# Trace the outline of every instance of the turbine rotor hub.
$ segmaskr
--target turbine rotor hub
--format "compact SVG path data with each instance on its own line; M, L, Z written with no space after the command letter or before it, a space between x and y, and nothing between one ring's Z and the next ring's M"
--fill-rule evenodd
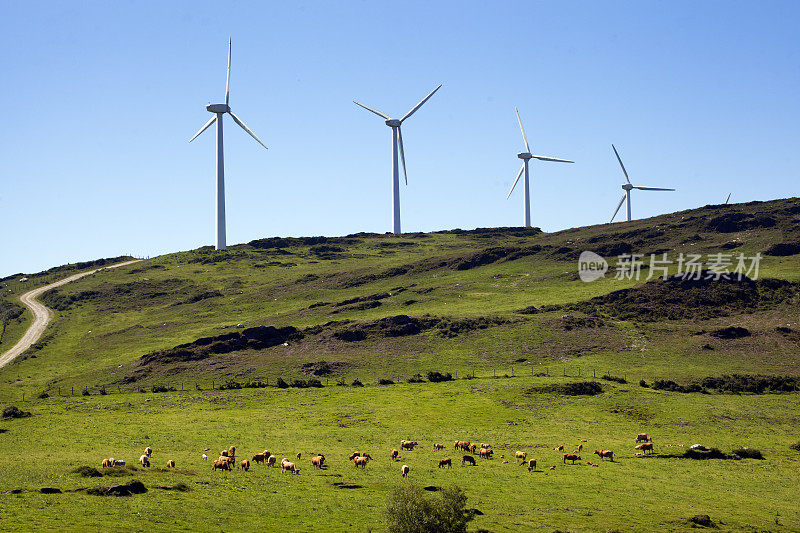
M517 157L524 160L528 160L532 158L533 157L531 153L529 152L527 152L517 153Z
M230 111L230 106L226 104L210 104L206 106L207 111L214 113L225 113Z
M386 125L394 128L395 127L400 127L401 123L401 121L397 119L389 119L385 121Z

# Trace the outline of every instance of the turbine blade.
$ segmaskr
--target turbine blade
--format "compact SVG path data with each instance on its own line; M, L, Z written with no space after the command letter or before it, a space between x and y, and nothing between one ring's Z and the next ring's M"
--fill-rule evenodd
M354 100L353 102L357 105L373 113L382 117L387 120L391 120L389 116L381 112L364 105Z
M635 186L632 188L637 189L643 190L662 191L675 191L675 189L673 188L659 188L655 187L639 186Z
M725 204L726 205L728 204L731 196L731 193L729 193L726 199Z
M403 143L402 132L401 127L398 126L398 130L399 144L400 154L403 167L404 175L405 179L405 183L407 186L407 176L406 165L404 155L404 148Z
M612 150L613 148L615 154L622 169L627 182L629 184L631 183L628 176L627 172L616 149L612 143Z
M507 196L507 200L509 198L520 178L524 170L525 166L524 163L517 175L515 180L510 191Z
M623 194L623 195L616 209L609 222L609 223L613 222L613 221L625 200L626 198L626 194Z
M226 90L225 97L225 102L227 106L229 103L229 92L230 82L231 60L231 40L229 37L228 65L227 70Z
M540 160L546 161L557 162L574 163L574 161L556 158L549 157L545 156L533 155L532 157L537 159Z
M215 113L214 115L208 122L204 124L201 128L189 141L190 143L215 122L217 120L217 116Z
M404 121L417 111L426 101L432 97L434 93L438 91L442 85L441 83L439 86L430 93L421 101L413 108L402 118L400 120L401 124Z
M515 105L515 110L521 130L523 138L525 143L526 151L530 153L530 150L527 138L521 120L517 107Z
M237 116L232 113L233 112L228 111L228 112L236 123L243 129L260 144L266 149L268 148L266 146Z

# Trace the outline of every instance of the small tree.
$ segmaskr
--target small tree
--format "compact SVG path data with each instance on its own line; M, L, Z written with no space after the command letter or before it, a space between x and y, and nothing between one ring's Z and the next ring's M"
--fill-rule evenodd
M474 517L473 513L465 510L467 497L459 487L452 487L443 489L438 496L429 496L421 489L417 487L403 487L397 489L390 494L385 512L387 528L390 533L466 533L467 525Z

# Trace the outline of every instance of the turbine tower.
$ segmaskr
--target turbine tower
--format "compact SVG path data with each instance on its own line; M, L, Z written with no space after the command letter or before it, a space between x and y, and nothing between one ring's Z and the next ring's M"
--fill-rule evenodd
M659 191L676 191L672 188L662 188L642 186L633 186L630 181L626 170L617 151L612 143L612 148L622 169L624 175L627 183L621 186L624 191L625 191L615 211L611 218L610 223L613 221L623 202L627 200L627 221L631 222L631 204L630 193L632 189Z
M393 225L393 233L397 234L401 234L400 210L399 187L398 146L403 168L406 186L407 184L407 176L401 127L402 123L412 115L429 99L441 88L442 83L400 119L393 119L387 115L377 110L364 105L354 100L353 102L357 105L385 119L385 124L392 129L392 171Z
M510 191L507 196L507 200L513 191L524 171L525 178L524 183L524 199L525 227L531 227L530 208L530 193L529 170L529 160L533 158L544 161L574 163L573 161L568 160L536 155L531 154L528 142L519 114L518 110L515 105L515 110L523 137L526 151L517 154L517 157L523 160L523 164L518 173Z
M215 115L188 141L191 142L207 129L216 121L217 125L217 170L216 193L216 234L215 249L220 250L226 249L226 228L225 205L224 176L223 131L223 115L226 113L230 115L234 122L266 149L264 144L231 110L229 103L230 73L231 61L231 42L229 38L228 64L225 97L225 103L207 105L205 109Z

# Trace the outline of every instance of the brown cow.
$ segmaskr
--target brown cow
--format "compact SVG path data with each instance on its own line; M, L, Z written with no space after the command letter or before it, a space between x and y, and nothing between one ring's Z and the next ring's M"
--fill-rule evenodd
M476 454L477 445L474 443L473 443L469 445L469 451L474 454L475 452Z
M653 451L653 442L650 442L646 443L640 444L635 447L635 449L643 451L646 453L648 451L652 453Z
M404 479L408 474L410 469L409 470L409 466L404 464L401 468L401 474Z
M554 450L559 451L564 451L564 445L559 445L554 448Z
M455 443L454 450L456 450L469 451L470 443L467 441L456 441Z
M401 449L413 450L415 448L414 447L418 445L417 441L413 441L403 440L401 442Z
M491 459L493 452L493 450L486 448L481 448L479 454L481 458L490 459Z
M435 452L444 449L445 446L442 444L437 443L433 443L433 451Z
M263 463L265 462L267 457L262 453L258 453L260 454L257 454L252 457L252 461L255 463Z
M229 447L228 451L228 455L231 457L235 457L235 455L236 447L232 445L232 446Z
M270 455L267 459L267 466L274 466L276 461L276 457L274 455Z
M518 459L522 461L520 464L523 464L526 458L527 454L526 452L520 451L516 451L515 454L515 459Z
M102 462L102 468L106 468L114 466L114 460L112 459L104 459Z
M297 460L300 460L301 456L301 452L298 452L296 455Z
M595 450L593 453L598 455L599 456L601 460L606 457L610 459L612 462L614 461L613 456L613 451L609 450Z
M125 466L126 462L123 460L113 460L113 466Z
M462 455L462 465L463 467L465 462L470 463L474 466L476 465L476 462L474 457L464 454L466 455Z
M325 458L324 455L320 454L318 456L312 457L311 462L314 467L321 469L323 466Z
M637 434L636 441L637 443L642 442L650 442L653 440L647 434L641 433Z
M565 453L562 455L562 459L564 463L568 460L572 461L572 465L573 464L577 461L581 460L581 456L574 454Z
M391 454L391 459L395 461L398 459L399 455L399 451L396 449L392 449Z
M361 457L355 457L354 460L354 466L356 467L360 466L363 468L365 468L369 460L367 457L359 456Z
M349 460L351 461L355 459L356 457L360 457L361 456L361 452L356 452L358 451L354 452L349 456Z
M212 469L215 471L218 469L231 471L229 470L231 470L229 462L227 460L219 459L215 461L214 461L212 465Z
M446 458L444 459L440 459L438 462L438 468L442 468L445 466L452 468L452 463L451 458Z
M229 455L228 450L223 450L220 452L220 456L224 457L228 457Z
M299 470L294 463L287 460L288 461L282 462L281 468L282 466L282 474L288 471L295 474L299 474Z
M537 470L536 469L536 467L537 463L535 459L530 459L527 464L527 467L529 472Z
M167 461L166 466L168 468L175 468L175 464L174 460L171 460L171 459Z
M245 472L249 470L250 466L250 461L246 459L242 459L240 463L240 468L244 470Z

